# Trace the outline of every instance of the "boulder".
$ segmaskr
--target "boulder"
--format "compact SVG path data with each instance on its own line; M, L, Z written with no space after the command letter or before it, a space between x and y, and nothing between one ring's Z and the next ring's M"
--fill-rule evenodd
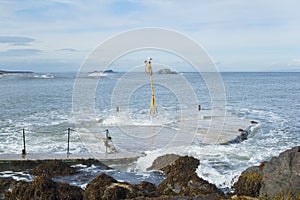
M5 199L11 200L20 199L24 200L39 199L47 199L58 200L62 199L69 200L79 200L83 198L83 192L81 188L75 186L71 186L65 183L57 183L53 181L47 176L38 176L31 182L23 182L21 181L17 183L15 187L12 191L5 194L6 198Z
M236 194L239 196L243 195L244 196L248 196L257 198L259 195L260 190L262 181L262 174L263 176L262 170L265 164L265 162L263 162L260 166L256 166L250 167L243 172L242 173L238 180L233 186Z
M234 185L235 193L239 196L244 195L257 198L264 199L300 199L300 146L298 146L286 151L282 153L277 157L273 157L269 162L264 162L259 166L255 167L251 167L244 171L241 175L238 180Z
M180 157L179 155L175 154L165 154L167 155L160 156L155 159L150 167L145 170L149 170L147 171L151 170L160 170L168 165L172 163Z
M278 157L274 157L268 162L264 166L262 172L263 173L262 180L262 186L260 190L260 198L274 199L278 198L292 196L295 200L298 195L298 199L300 199L300 146L297 146L280 154Z
M211 196L211 198L219 199L225 197L222 191L218 189L215 185L211 184L207 181L197 176L196 172L195 172L199 164L199 160L192 157L185 156L181 157L171 164L161 169L167 174L167 178L157 187L157 191L160 195L175 196L203 197Z
M99 176L94 179L88 184L84 193L84 199L87 200L105 199L110 200L127 199L131 199L139 197L152 197L156 195L156 187L154 184L143 181L140 184L136 185L132 185L128 183L124 182L119 182L113 178L105 174L100 174Z
M84 192L84 199L89 200L87 199L92 200L101 199L104 194L106 188L110 186L111 184L116 183L117 183L117 180L105 174L100 174L99 176L95 178L90 182L88 183Z

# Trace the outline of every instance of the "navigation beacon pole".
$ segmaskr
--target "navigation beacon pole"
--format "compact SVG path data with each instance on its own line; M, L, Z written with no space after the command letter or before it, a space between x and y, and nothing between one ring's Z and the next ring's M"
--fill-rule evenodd
M147 73L149 73L150 77L150 83L152 94L152 96L150 106L150 114L155 115L153 114L157 114L156 102L155 100L154 91L154 87L152 77L152 69L151 64L152 58L149 58L143 62L146 64L145 71Z

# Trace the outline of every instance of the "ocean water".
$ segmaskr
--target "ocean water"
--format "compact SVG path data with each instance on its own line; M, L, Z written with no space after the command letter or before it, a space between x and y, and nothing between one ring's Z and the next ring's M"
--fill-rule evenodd
M221 73L226 96L224 107L228 113L227 117L234 117L248 122L254 120L259 122L259 126L255 133L247 140L240 143L227 145L220 145L216 143L206 143L204 138L197 135L197 130L210 125L209 121L204 125L197 118L212 115L213 105L211 98L215 91L210 91L204 79L196 73L191 73L154 75L155 91L158 112L156 116L149 116L149 109L151 94L148 75L141 73L109 73L98 78L87 74L80 74L77 78L75 73L31 74L14 74L0 75L0 154L20 154L23 147L22 134L24 128L26 133L27 153L61 154L67 152L67 129L72 128L70 140L70 152L75 154L88 153L102 153L106 150L101 139L105 134L105 130L109 128L115 147L121 152L125 152L129 155L136 153L143 155L136 162L122 167L127 173L115 173L118 180L128 181L133 175L128 173L134 173L139 180L151 180L157 184L161 179L160 175L145 171L156 157L168 153L174 153L193 156L200 160L200 164L197 170L198 175L221 188L228 190L237 179L241 172L250 166L256 165L292 147L300 144L300 101L300 73L229 73ZM86 88L91 88L96 80L97 86L94 90L84 90L79 94L74 94L74 85L77 79ZM80 109L73 112L79 96L82 103L89 106L84 116L79 115ZM85 96L90 96L88 92L93 92L93 102L91 106L88 98L84 101ZM85 185L84 181L77 184L74 177L69 177L70 183L81 185ZM201 104L201 114L197 114L197 104ZM90 168L86 171L94 170L94 174L102 170ZM119 112L115 111L119 106Z

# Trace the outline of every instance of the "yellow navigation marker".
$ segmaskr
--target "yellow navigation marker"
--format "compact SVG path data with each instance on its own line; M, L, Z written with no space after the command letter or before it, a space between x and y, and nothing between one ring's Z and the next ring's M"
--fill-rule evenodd
M150 77L150 83L152 94L152 96L150 106L150 114L156 114L157 112L155 97L154 92L154 87L152 77L152 69L151 64L152 58L149 58L143 62L146 64L145 71L147 73L149 73Z

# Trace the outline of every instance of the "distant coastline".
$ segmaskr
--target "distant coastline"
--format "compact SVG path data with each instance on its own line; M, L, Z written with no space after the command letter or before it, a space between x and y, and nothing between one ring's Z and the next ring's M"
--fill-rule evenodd
M8 71L0 70L0 75L5 74L15 74L24 73L28 74L29 73L34 73L31 71Z

